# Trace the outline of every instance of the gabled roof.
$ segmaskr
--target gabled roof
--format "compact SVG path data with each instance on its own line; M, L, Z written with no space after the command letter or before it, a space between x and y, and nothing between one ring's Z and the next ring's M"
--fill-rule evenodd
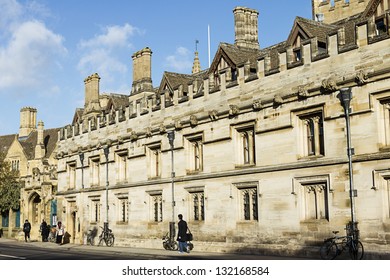
M234 44L220 43L217 52L209 69L209 73L215 72L222 57L230 67L235 68L240 65L249 61L251 66L251 67L255 68L257 63L257 59L263 52L262 50L258 49L247 48L238 46Z
M76 109L72 122L73 125L80 122L80 120L81 120L84 113L84 108L76 108Z
M7 152L15 139L16 139L17 135L16 134L12 134L10 135L6 135L0 136L0 152L2 152L7 153Z
M163 74L163 78L162 78L158 92L160 94L164 92L165 87L168 87L169 91L172 92L176 89L181 85L183 85L183 92L188 92L188 85L192 84L195 80L200 79L203 83L203 79L207 76L207 70L206 70L193 74L183 74L165 71Z
M9 149L14 141L18 141L22 148L25 155L28 160L35 159L35 149L37 142L37 136L38 132L36 130L31 132L26 138L21 139L17 139L18 135L16 134L0 136L0 151L7 153ZM44 130L44 144L46 152L45 156L46 158L50 157L56 146L58 138L58 134L59 128L52 129L48 129Z
M380 4L384 1L382 0L371 0L368 4L365 10L362 14L362 17L365 18L369 17L375 14L379 5Z
M128 95L118 94L108 94L109 102L108 100L107 108L105 109L111 108L112 105L114 108L115 109L123 108L127 106L129 106L129 97Z
M294 24L290 32L287 42L288 45L292 45L295 41L299 35L303 40L317 37L318 41L323 42L327 42L327 35L340 27L336 25L321 23L316 21L307 19L300 17L296 17Z

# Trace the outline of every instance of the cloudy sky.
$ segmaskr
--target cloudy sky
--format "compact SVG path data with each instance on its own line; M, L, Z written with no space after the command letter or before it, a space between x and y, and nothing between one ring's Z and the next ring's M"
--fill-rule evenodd
M33 107L38 110L37 119L45 122L45 128L53 128L65 126L71 122L76 108L84 105L84 78L96 72L101 76L100 92L130 94L132 79L132 65L131 54L145 47L152 49L152 78L154 86L158 86L164 71L190 73L196 47L195 40L200 41L197 45L202 69L208 68L208 27L210 27L211 60L221 42L234 43L234 20L232 11L237 6L245 6L259 11L259 41L261 47L267 47L285 40L291 29L296 16L311 18L311 0L200 0L196 1L168 0L133 1L125 0L98 1L94 0L34 0L30 1L14 0L0 0L0 135L19 133L20 109L24 107Z

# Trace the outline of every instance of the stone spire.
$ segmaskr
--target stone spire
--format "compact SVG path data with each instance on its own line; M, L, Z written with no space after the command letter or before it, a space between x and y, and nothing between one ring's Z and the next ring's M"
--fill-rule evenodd
M193 74L197 73L201 71L201 67L198 55L198 51L195 51L195 56L192 69L192 74Z

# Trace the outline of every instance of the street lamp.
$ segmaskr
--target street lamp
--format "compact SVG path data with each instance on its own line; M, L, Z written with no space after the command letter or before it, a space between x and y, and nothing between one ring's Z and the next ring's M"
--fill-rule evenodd
M80 153L79 156L81 164L82 180L82 189L84 189L84 153Z
M175 132L176 131L172 130L167 132L167 135L169 142L171 150L171 182L172 202L172 220L169 225L169 229L170 235L171 240L174 240L175 234L175 215L174 211L175 207L174 192L174 180L175 176L174 167L174 154L173 152L174 146Z
M106 161L106 220L104 224L104 229L107 230L108 230L108 214L109 210L108 199L108 188L109 184L108 175L108 161L109 151L109 147L108 145L103 149Z
M346 122L347 138L347 153L348 157L349 175L350 198L351 216L351 229L354 236L357 232L357 224L355 216L355 212L354 199L357 195L357 191L354 190L353 177L352 160L352 156L354 153L353 148L351 148L351 144L350 121L350 102L352 98L352 93L351 88L341 88L340 91L339 98L344 109ZM356 235L355 238L359 238Z

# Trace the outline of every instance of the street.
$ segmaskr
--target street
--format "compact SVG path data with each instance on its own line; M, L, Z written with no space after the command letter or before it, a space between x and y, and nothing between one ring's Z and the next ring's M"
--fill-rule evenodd
M190 260L276 260L305 260L302 258L252 255L206 252L198 252L195 250L190 253L179 254L178 251L167 251L162 248L155 249L120 247L93 246L70 244L60 245L49 242L20 242L15 240L0 238L0 260L10 260L14 259L29 260L179 260L183 259Z

